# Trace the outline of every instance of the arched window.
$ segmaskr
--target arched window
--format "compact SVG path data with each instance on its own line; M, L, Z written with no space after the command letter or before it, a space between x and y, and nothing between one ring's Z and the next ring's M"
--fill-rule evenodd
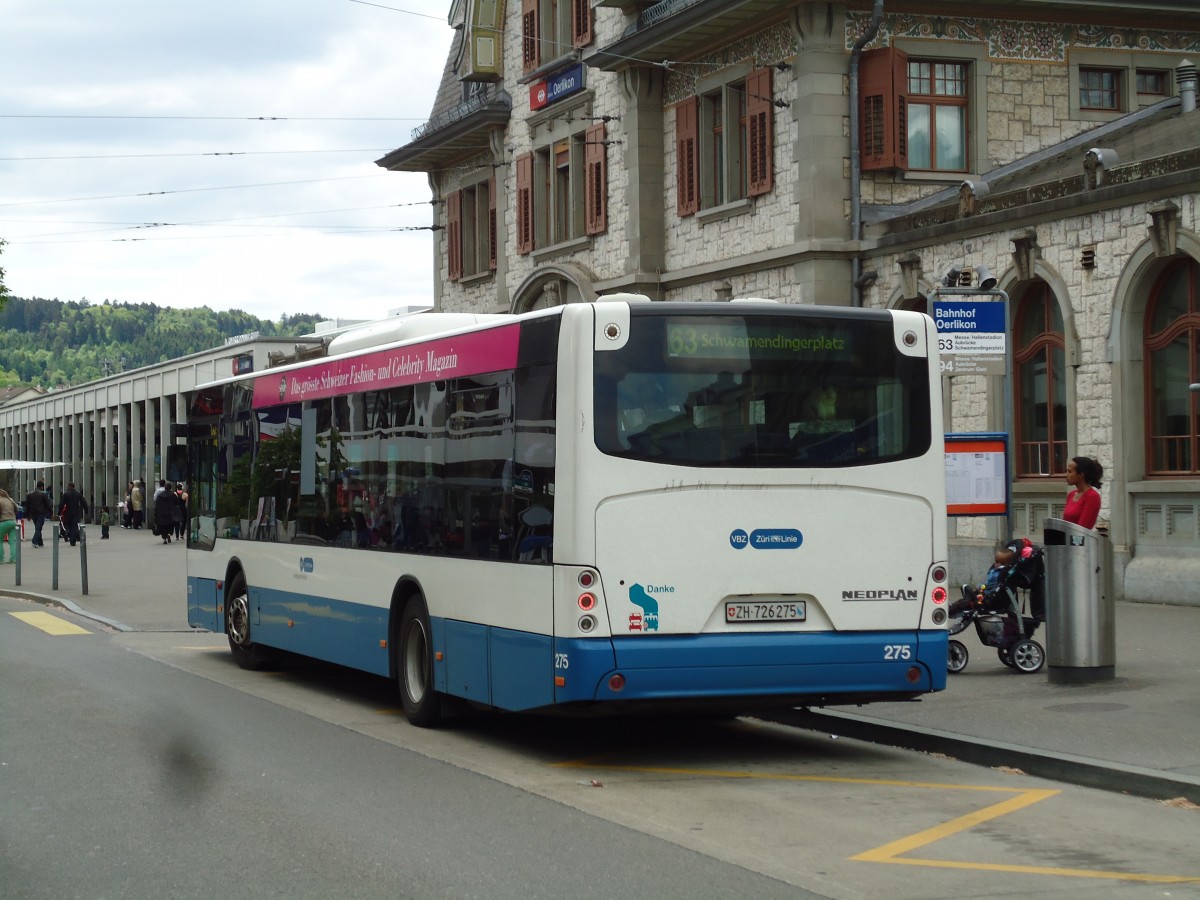
M1172 263L1161 275L1154 286L1147 309L1144 331L1145 399L1147 448L1147 475L1198 475L1200 471L1200 397L1189 392L1189 385L1200 380L1200 264L1188 259Z
M895 309L913 311L924 313L929 312L929 302L926 296L919 294L918 296L910 298L905 298L897 302L894 307Z
M1065 476L1067 460L1067 424L1064 327L1060 308L1048 284L1039 281L1029 287L1018 304L1014 330L1015 421L1018 477Z

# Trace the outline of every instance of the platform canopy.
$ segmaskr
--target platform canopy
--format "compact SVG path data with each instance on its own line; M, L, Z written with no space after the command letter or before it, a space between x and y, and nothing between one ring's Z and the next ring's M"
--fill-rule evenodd
M5 459L0 459L0 470L23 470L38 469L52 467L58 467L66 464L62 462L48 462L27 460Z

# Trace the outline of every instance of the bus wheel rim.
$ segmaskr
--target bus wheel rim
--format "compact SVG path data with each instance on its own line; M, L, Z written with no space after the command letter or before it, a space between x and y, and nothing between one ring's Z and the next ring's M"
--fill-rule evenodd
M249 615L247 598L244 594L230 600L227 616L229 638L239 645L245 645L249 638Z
M404 648L404 673L405 689L412 701L419 702L423 699L428 688L427 678L428 664L428 641L422 623L413 621L405 635Z

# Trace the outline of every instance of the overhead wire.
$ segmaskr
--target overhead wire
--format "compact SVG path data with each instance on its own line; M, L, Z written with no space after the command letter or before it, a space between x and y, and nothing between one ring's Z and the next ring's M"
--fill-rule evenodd
M354 148L352 149L297 150L229 151L211 151L187 153L131 154L106 154L66 156L20 157L0 157L0 162L33 161L65 161L88 160L122 159L173 158L270 155L341 153L364 153L387 152L388 148Z
M70 115L0 114L0 118L125 119L145 119L217 121L421 121L414 117L364 117L210 116ZM316 183L381 177L384 173L376 175L263 183L156 191L136 194L0 203L0 208L67 202L85 202L201 192ZM225 156L278 155L294 153L387 152L386 149L365 148L353 150L265 151L221 151L169 154L100 155L67 157L0 157L0 161L37 161ZM707 63L666 59L658 61L612 53L613 58L662 68L668 72L684 66L709 69L726 67L726 62ZM429 19L440 19L444 17L362 0L347 0L357 4ZM512 161L429 170L426 174L441 174L507 167ZM554 39L538 37L540 43L560 49L567 45ZM167 227L170 223L144 223L127 227ZM780 108L787 107L786 101L759 97ZM619 116L587 117L604 122L620 120ZM394 230L420 230L437 226L412 226ZM780 72L790 68L786 62L773 64ZM512 35L508 29L493 29L497 34ZM184 225L204 225L210 223L198 222ZM621 142L609 139L605 144Z

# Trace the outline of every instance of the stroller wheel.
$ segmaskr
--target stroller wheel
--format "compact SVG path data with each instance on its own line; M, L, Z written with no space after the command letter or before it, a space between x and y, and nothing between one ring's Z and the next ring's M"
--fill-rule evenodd
M1015 643L1010 650L1015 667L1023 673L1029 674L1037 672L1042 668L1045 661L1045 655L1044 650L1038 642L1030 639L1024 639Z
M966 666L969 660L969 654L966 647L962 642L955 640L950 640L948 643L948 656L947 669L949 673L957 673L962 671Z
M999 660L1006 666L1010 668L1015 668L1015 662L1013 661L1010 648L1002 648L998 650Z

